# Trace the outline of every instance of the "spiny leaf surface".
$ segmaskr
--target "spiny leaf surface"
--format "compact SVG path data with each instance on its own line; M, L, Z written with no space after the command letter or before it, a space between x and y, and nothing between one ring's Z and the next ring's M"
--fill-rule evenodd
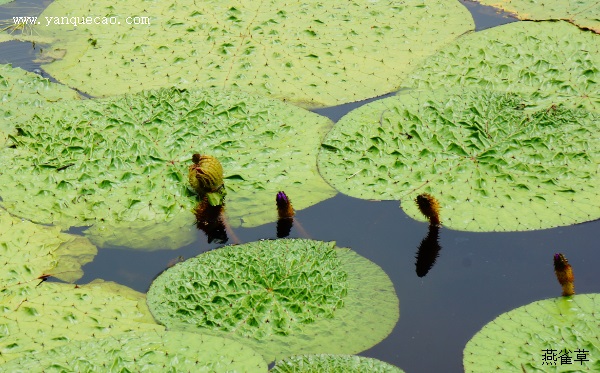
M100 338L131 331L146 331L165 330L154 322L145 307L143 295L125 287L118 292L114 292L114 287L119 285L100 282L79 286L50 282L46 282L38 286L31 283L0 288L4 295L0 300L0 306L3 316L0 320L0 363L63 345L71 341L93 338ZM6 290L10 291L10 296L6 296Z
M547 106L562 103L570 107L589 109L600 113L600 47L599 36L589 31L584 31L566 22L516 22L463 36L428 59L404 81L403 86L424 89L439 89L454 86L466 86L512 92L523 92L533 94Z
M39 33L60 40L51 47L67 50L64 59L45 66L45 70L61 82L95 96L103 96L175 85L181 87L233 87L310 106L329 106L376 96L395 90L404 76L428 56L463 33L474 28L473 20L467 9L457 1L430 0L384 1L316 1L291 2L279 0L255 1L212 0L199 2L194 0L153 2L141 0L115 3L111 0L90 0L84 1L56 0L43 12L42 17L89 14L89 9L94 9L95 14L114 17L115 25L83 24L76 26L44 23L36 28ZM149 24L127 24L127 16L149 17Z
M74 281L80 278L83 274L81 266L91 261L98 251L86 238L60 232L60 227L51 227L38 225L12 216L0 207L0 256L2 272L0 270L0 286L9 288L12 286L32 282L36 284L40 281L39 277L44 275L51 274L55 277L67 281Z
M56 83L51 83L48 79L40 77L39 75L5 64L0 64L0 114L0 148L4 146L7 140L9 135L14 135L15 125L30 118L41 109L51 103L67 99L74 99L78 98L78 94L71 89Z
M248 344L263 354L268 361L299 353L356 353L375 345L390 333L399 316L398 303L391 281L379 267L348 249L335 248L335 244L303 239L252 242L238 246L230 246L206 253L178 264L161 274L152 284L148 292L148 304L155 318L170 329L178 329L225 336Z
M453 229L473 231L507 231L541 229L590 221L600 218L600 201L598 197L598 164L600 160L600 118L598 114L579 109L569 109L561 105L544 106L534 98L516 94L479 90L458 90L450 91L412 91L368 104L349 113L338 122L324 140L319 157L319 171L335 188L348 195L366 199L398 199L406 213L417 220L425 220L414 201L418 194L427 193L439 200L442 225Z
M515 13L518 18L525 20L566 20L582 28L592 30L597 33L600 33L600 4L596 1L572 1L550 0L541 1L533 0L476 0L481 4L493 6L508 12Z
M337 355L317 354L315 355L299 355L291 356L281 360L278 360L274 367L269 371L272 373L309 373L313 372L326 373L337 373L341 372L352 373L359 373L363 372L376 373L402 373L402 370L392 365L376 359L352 355Z
M193 153L211 154L219 159L225 171L225 184L228 193L226 211L232 226L254 226L277 220L274 198L280 189L295 197L295 206L298 211L336 194L321 178L316 168L316 156L321 138L332 124L328 119L291 105L242 93L218 90L183 91L176 89L164 89L100 100L66 101L53 105L18 127L19 135L10 140L13 147L0 150L0 187L1 205L13 213L44 223L57 223L64 226L95 224L90 236L97 243L124 243L139 248L177 248L193 240L193 208L197 202L188 181L188 168Z
M177 372L204 372L208 373L229 372L252 372L263 373L268 371L266 363L260 355L242 344L224 338L180 332L157 331L132 332L115 335L107 338L97 338L71 342L62 346L10 361L0 368L12 372L30 372L34 371L53 372L132 372L136 371Z
M476 372L489 371L491 366L498 371L520 371L524 368L525 372L600 372L600 324L599 320L600 294L581 294L576 296L553 298L534 302L502 314L482 328L467 344L464 350L463 361L466 372ZM578 355L575 350L587 350L586 361L575 361ZM564 364L560 356L564 354L571 357L570 364ZM552 353L546 355L544 350L553 350L558 361L552 360ZM549 360L544 360L545 355Z

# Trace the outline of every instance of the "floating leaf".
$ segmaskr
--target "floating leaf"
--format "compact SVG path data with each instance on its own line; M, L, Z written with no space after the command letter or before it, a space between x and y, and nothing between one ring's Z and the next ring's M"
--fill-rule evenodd
M519 19L526 20L566 20L582 28L592 30L600 34L600 4L596 2L580 1L547 1L525 0L475 0L481 4L493 6L508 12L515 13Z
M463 363L466 372L478 372L489 371L491 367L499 371L515 371L537 372L590 371L600 371L600 335L597 315L600 304L600 294L583 294L570 297L553 298L534 302L505 313L483 327L467 344L464 350ZM586 350L587 361L576 361L577 355L576 350ZM570 358L571 364L562 364L560 357L565 351ZM552 354L558 361L552 359Z
M9 135L14 135L14 130L16 124L30 118L42 108L46 106L50 103L66 99L76 99L78 96L76 92L67 87L54 83L33 73L27 72L19 68L14 68L10 65L0 64L0 101L3 105L0 105L0 148L4 147Z
M152 331L150 332L131 332L112 336L108 338L75 341L53 349L35 353L22 358L13 360L1 367L5 371L15 372L38 371L85 372L123 372L146 371L192 372L268 372L267 364L260 355L244 345L224 338L180 332Z
M376 359L350 355L336 355L319 354L315 355L295 355L278 361L270 372L273 373L309 373L313 372L326 373L337 373L341 372L352 373L360 373L364 372L375 373L400 373L404 371L394 366Z
M193 240L193 209L197 201L188 184L188 167L192 154L199 152L214 154L221 162L226 175L240 176L225 181L228 194L226 210L231 226L254 226L277 220L277 216L272 207L272 196L279 190L284 189L297 196L296 209L303 209L336 194L322 179L315 168L319 141L332 123L328 119L288 104L244 94L218 90L190 91L165 89L99 100L65 101L53 105L18 127L19 134L12 139L13 147L0 150L0 187L1 205L14 214L29 217L43 223L57 223L64 226L96 225L90 235L98 245L106 243L133 245L137 248L177 248ZM174 228L167 236L164 231L164 223ZM96 238L107 234L106 240ZM122 236L126 241L114 241Z
M11 291L12 296L0 298L3 317L0 322L0 364L19 357L37 355L41 351L64 345L72 341L113 336L124 332L165 330L154 322L144 306L144 296L123 286L102 282L79 286L68 284L46 282L38 286L30 284L0 287L2 292ZM120 287L119 293L114 291L115 287Z
M0 43L8 41L10 41L14 40L14 37L12 35L3 33L0 33Z
M53 37L60 40L51 47L68 50L65 58L43 67L57 80L95 96L104 96L169 86L237 88L310 106L329 106L373 97L396 90L404 76L427 57L462 34L474 28L473 20L467 9L457 1L429 0L352 2L342 1L314 1L292 2L273 0L264 2L231 0L155 2L150 6L142 0L115 3L111 0L96 0L84 1L56 0L41 14L42 22L36 29L41 35ZM60 18L68 14L76 15L89 14L89 9L106 16L82 25L81 17L67 23Z
M534 94L540 105L545 106L562 103L569 107L580 107L600 113L600 45L597 34L582 30L566 22L516 22L470 34L460 38L430 58L409 76L403 85L407 87L426 89L439 89L458 85L512 92L524 92Z
M39 276L48 275L67 281L74 281L83 276L81 266L91 261L98 251L86 238L60 232L60 228L37 225L28 221L13 217L4 210L0 208L0 257L2 261L2 271L0 271L0 286L8 287L34 281L37 285Z
M506 231L542 229L594 220L600 218L600 203L598 197L598 163L600 159L600 118L598 114L578 109L569 109L559 105L543 107L532 97L482 90L456 90L428 92L411 91L399 96L372 102L349 113L338 122L325 139L319 157L319 172L337 189L351 196L366 199L384 199L401 200L404 211L414 219L424 220L414 201L418 194L427 193L436 197L440 204L444 226L454 229L473 231Z
M262 241L236 246L230 246L202 254L168 269L155 279L148 292L148 304L155 318L169 328L224 336L243 342L263 354L268 361L298 353L356 353L373 346L390 333L399 316L398 303L391 281L379 267L348 249L335 248L335 244L303 239L283 239L271 241Z

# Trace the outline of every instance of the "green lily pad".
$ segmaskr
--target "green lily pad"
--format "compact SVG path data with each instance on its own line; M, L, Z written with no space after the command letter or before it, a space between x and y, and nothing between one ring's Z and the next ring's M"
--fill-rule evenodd
M137 248L176 248L193 241L193 209L197 202L188 181L188 168L193 153L216 155L224 167L227 192L226 212L232 226L255 226L277 220L274 197L280 189L294 197L296 210L300 210L333 196L335 192L320 176L316 167L316 157L321 138L331 126L331 120L291 105L242 93L217 90L188 91L173 89L164 89L100 100L64 101L53 105L17 127L19 135L10 137L11 146L0 150L0 187L1 205L16 215L28 217L42 223L70 226L95 225L90 234L96 244L132 245ZM174 229L166 236L164 223Z
M600 202L598 198L598 163L600 159L600 116L596 113L556 105L544 107L534 98L517 94L480 90L456 90L452 92L442 91L408 91L402 95L373 102L352 111L338 122L324 140L318 161L321 174L333 186L341 192L357 198L401 200L402 209L416 220L426 221L414 201L418 194L427 193L438 199L442 224L448 228L471 231L510 231L540 229L575 224L600 218Z
M600 371L600 337L598 319L598 310L600 306L600 294L582 294L569 297L553 298L534 302L502 314L482 328L467 344L464 350L463 363L466 372L478 372L489 371L491 366L498 371L504 371L549 372ZM582 353L588 361L576 361L578 355L577 350L585 350L588 354ZM569 355L571 364L562 363L564 358L566 362Z
M181 212L166 220L160 220L156 222L146 221L133 221L120 224L102 221L96 223L83 231L87 238L101 248L121 248L140 249L148 251L170 249L176 249L193 243L196 239L195 216L191 213Z
M36 74L28 72L19 68L14 68L10 65L0 64L0 114L0 149L4 146L10 134L14 134L15 125L32 117L48 104L66 99L78 99L78 94L70 88L55 83L51 83L48 79L43 78Z
M133 332L116 335L107 338L75 341L59 347L10 361L0 368L12 372L29 372L33 371L56 372L128 372L141 371L188 372L268 372L267 364L261 356L244 345L224 338L180 332L153 331L151 332Z
M79 286L68 284L46 282L37 286L31 283L9 286L0 285L0 292L4 295L0 300L0 307L3 316L0 320L0 364L10 360L34 354L78 340L108 337L131 331L161 331L165 329L153 322L143 306L144 300L143 295L122 286L119 292L113 291L117 284L95 283Z
M233 87L310 106L328 106L370 98L396 90L404 76L428 56L463 33L475 28L469 11L457 1L430 0L352 2L342 1L306 1L294 3L277 0L264 2L227 0L160 2L132 1L115 3L111 0L82 1L56 0L42 14L42 24L35 29L42 35L54 37L60 40L51 47L68 50L65 58L43 67L57 80L95 96L104 96L169 86L177 86L182 88ZM112 24L54 24L64 15L88 15L90 9Z
M3 33L0 33L0 43L3 42L10 41L14 40L14 37L12 35Z
M97 252L96 247L89 242L86 238L60 232L60 228L37 225L28 221L13 217L0 207L0 257L3 263L0 273L0 286L8 287L34 281L37 285L40 276L51 274L54 277L71 282L81 278L83 274L81 266L92 261Z
M544 1L528 0L475 0L481 4L493 6L508 12L515 13L519 19L526 20L566 20L582 28L592 30L597 33L600 33L600 4L596 2L580 1L572 1L548 0Z
M381 268L348 249L336 248L334 243L300 239L285 239L270 241L260 241L237 246L230 246L206 253L178 264L162 273L151 285L147 295L149 308L157 320L169 328L223 336L242 342L263 354L268 362L294 354L318 353L357 353L373 346L385 338L391 331L399 316L398 302L393 285Z
M337 373L341 372L352 373L360 373L364 372L375 373L402 373L402 370L394 366L376 359L352 355L337 355L318 354L314 355L295 355L278 361L270 371L272 373L309 373L313 372L326 373Z
M570 107L581 108L600 112L600 43L596 34L582 30L566 22L516 22L474 33L462 37L430 58L416 70L405 81L403 86L424 89L435 89L458 85L512 92L523 92L537 95L538 101L543 99L546 106L562 103Z

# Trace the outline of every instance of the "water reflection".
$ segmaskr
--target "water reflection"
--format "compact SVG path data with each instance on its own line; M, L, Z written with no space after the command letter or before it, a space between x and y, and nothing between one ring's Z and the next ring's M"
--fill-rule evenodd
M441 245L439 243L439 231L440 227L438 225L430 224L427 235L420 243L416 256L416 272L418 277L424 277L434 265L441 249Z
M293 218L281 218L277 220L276 230L277 238L284 238L289 236L294 221Z
M225 244L228 240L227 231L223 215L223 205L212 206L205 197L198 205L195 210L196 222L196 227L205 233L207 238L207 242L210 243Z

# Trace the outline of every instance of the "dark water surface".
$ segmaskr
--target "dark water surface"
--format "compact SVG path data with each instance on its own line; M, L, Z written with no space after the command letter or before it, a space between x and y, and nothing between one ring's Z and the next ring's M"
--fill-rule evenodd
M400 319L390 336L378 345L360 354L394 364L408 372L462 372L462 350L469 339L486 324L502 313L537 300L559 296L561 291L553 272L552 256L556 251L565 254L574 269L577 293L598 292L600 253L597 242L600 221L533 232L501 233L471 233L440 229L440 248L438 260L425 277L417 277L415 263L417 249L428 231L427 225L408 218L395 201L372 202L339 195L297 213L297 218L310 238L327 241L337 241L338 246L349 247L381 266L393 281L400 301ZM154 277L162 271L171 260L181 256L188 258L220 246L207 243L203 232L197 231L197 242L177 250L162 250L151 252L121 249L101 249L93 262L84 267L85 275L78 283L85 283L97 278L117 282L145 292ZM33 71L40 67L33 60L39 52L39 46L33 48L30 43L10 42L0 44L0 63L8 63ZM510 17L469 1L462 1L475 17L478 30L513 21ZM272 223L251 229L236 229L235 233L242 243L276 236L276 224ZM37 1L16 1L0 13L0 19L15 16L39 14L32 10ZM315 111L336 121L351 109L360 106L363 102ZM300 237L300 232L294 227L289 237Z

